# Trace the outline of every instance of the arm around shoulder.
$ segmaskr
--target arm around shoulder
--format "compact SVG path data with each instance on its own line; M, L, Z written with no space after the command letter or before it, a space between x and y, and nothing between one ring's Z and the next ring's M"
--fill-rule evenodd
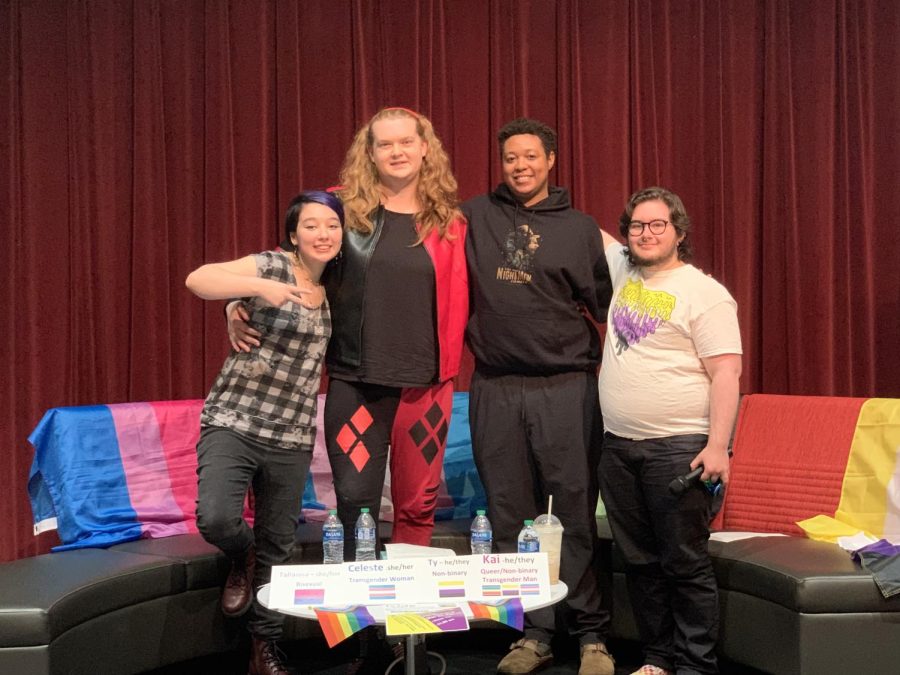
M620 243L610 234L605 230L601 228L600 231L603 241L604 251L615 245L620 245Z

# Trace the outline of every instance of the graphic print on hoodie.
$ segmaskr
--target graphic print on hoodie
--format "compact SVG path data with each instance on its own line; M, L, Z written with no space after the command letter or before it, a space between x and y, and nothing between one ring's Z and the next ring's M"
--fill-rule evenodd
M504 265L497 268L497 279L514 283L531 283L534 264L534 258L540 246L541 235L534 230L529 224L523 223L510 229L504 247Z

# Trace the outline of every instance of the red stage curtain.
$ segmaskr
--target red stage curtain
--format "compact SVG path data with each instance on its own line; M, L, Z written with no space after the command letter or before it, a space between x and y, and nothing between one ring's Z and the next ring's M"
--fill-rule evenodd
M452 157L463 198L486 191L500 179L494 133L501 123L521 114L542 118L561 132L555 181L572 189L575 204L612 228L629 192L644 185L664 184L682 195L693 218L697 263L729 286L739 303L745 349L744 392L900 396L900 236L895 217L900 155L900 5L893 0L529 0L289 0L249 2L186 0L4 0L0 5L0 186L0 260L8 280L1 288L2 431L0 560L43 552L51 542L32 538L25 485L32 452L25 439L45 409L55 406L203 396L227 351L220 306L195 299L183 288L183 278L195 266L269 247L277 241L283 207L300 188L332 185L355 127L383 105L405 105L429 114Z

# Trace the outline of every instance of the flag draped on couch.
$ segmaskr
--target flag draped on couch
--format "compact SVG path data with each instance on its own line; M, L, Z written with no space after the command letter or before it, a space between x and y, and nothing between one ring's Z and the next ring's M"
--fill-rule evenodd
M196 468L195 447L199 433L199 415L203 400L193 400L58 408L48 411L29 438L36 451L27 485L33 508L36 532L57 528L63 544L53 550L103 546L144 537L159 537L195 532Z
M900 399L876 399L868 399L861 405L853 434L841 488L839 504L833 515L821 514L797 523L810 538L835 542L839 536L851 536L861 531L874 538L883 538L900 544Z
M202 400L131 403L49 409L28 439L36 449L28 484L36 533L56 529L63 543L54 550L89 547L103 547L140 538L153 538L196 532L195 505L197 496L196 453ZM486 499L474 465L467 416L468 394L456 393L435 517L442 519L469 517L477 508L484 508ZM330 467L322 433L324 396L320 396L318 404L318 432L311 468L304 491L302 517L307 520L322 520L335 503ZM382 520L391 520L392 512L387 488L381 511ZM249 508L244 517L253 518Z

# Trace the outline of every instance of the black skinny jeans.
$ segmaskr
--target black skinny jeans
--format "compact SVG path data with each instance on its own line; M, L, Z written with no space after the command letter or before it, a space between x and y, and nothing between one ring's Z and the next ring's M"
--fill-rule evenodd
M236 559L245 556L251 546L256 548L256 565L253 583L254 590L270 581L271 567L288 561L293 546L302 497L312 457L312 448L285 449L266 445L225 428L203 427L197 448L198 458L197 526L205 540L221 549L229 558ZM247 625L250 632L260 639L273 640L281 637L284 615L263 607L256 598L255 593ZM254 522L252 530L243 517L244 500L251 485L254 493Z
M718 595L716 582L708 552L709 527L712 497L699 481L680 495L673 495L667 487L673 479L688 472L690 461L706 446L707 436L697 434L636 441L619 437L606 432L599 473L602 496L615 542L626 563L626 577L631 603L645 652L645 662L685 675L718 673L715 651L718 629Z

